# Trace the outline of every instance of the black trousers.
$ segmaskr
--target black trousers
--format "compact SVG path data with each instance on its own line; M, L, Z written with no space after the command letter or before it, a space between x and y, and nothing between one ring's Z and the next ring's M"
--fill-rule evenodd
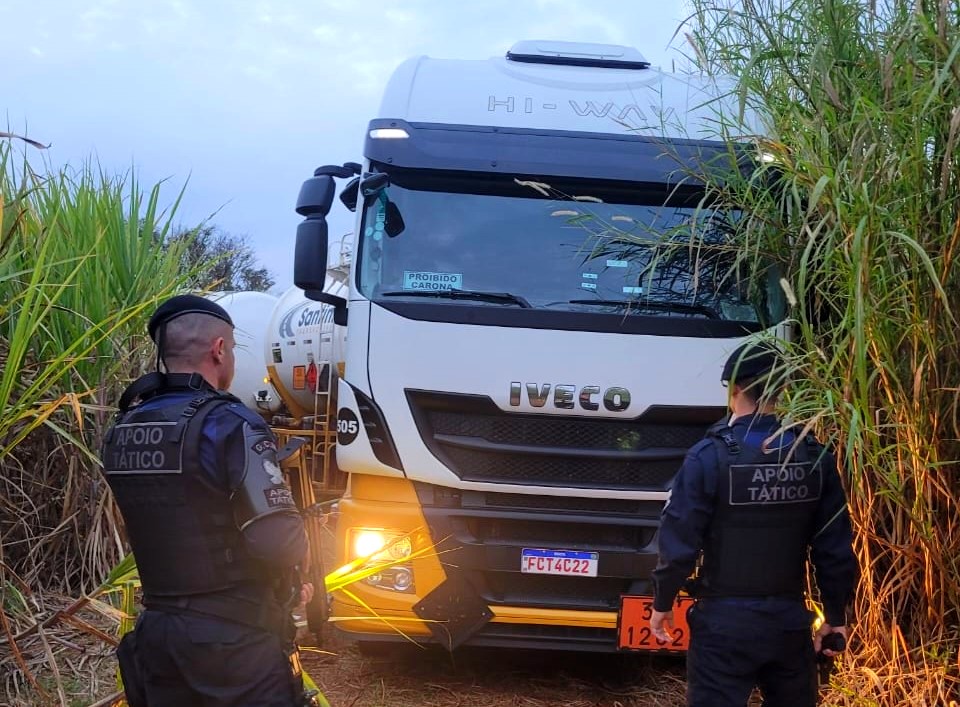
M782 623L777 616L729 605L699 602L688 613L691 637L687 660L687 707L745 707L754 688L759 687L764 700L763 707L815 707L818 699L817 668L810 626L798 628L796 621Z
M140 616L135 630L125 638L118 650L121 671L130 707L291 707L300 704L302 693L294 681L287 654L278 636L262 630L214 618L160 612L147 610Z

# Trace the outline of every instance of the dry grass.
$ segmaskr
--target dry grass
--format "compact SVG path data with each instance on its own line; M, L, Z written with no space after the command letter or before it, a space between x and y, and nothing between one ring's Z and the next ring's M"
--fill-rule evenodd
M7 135L0 133L0 668L9 703L28 689L45 704L78 704L70 694L98 687L93 659L102 649L79 637L94 632L82 619L52 620L63 601L56 594L82 595L96 588L124 554L120 521L100 472L96 454L119 391L145 366L143 325L157 302L180 289L192 273L181 271L179 247L166 247L163 241L177 204L164 213L159 200L159 183L144 193L133 173L113 177L91 162L76 168L51 169L31 147L21 153Z
M3 555L27 584L42 590L56 590L73 593L94 587L124 555L119 533L119 518L98 469L54 430L40 428L0 461L0 526L3 542Z
M744 260L778 263L791 296L794 339L789 355L799 375L786 404L792 421L814 427L835 446L849 494L863 576L855 600L855 628L848 665L830 699L836 705L874 707L949 705L960 689L960 507L960 436L958 315L960 308L960 169L957 146L960 133L960 14L955 1L917 0L694 0L690 39L699 68L736 77L740 99L766 118L770 134L760 139L761 149L775 160L747 179L716 186L713 194L724 208L742 209L738 245ZM742 137L730 115L725 118L726 135Z
M65 705L69 707L84 707L93 703L98 698L116 691L116 663L111 645L101 640L76 623L56 622L46 628L42 627L45 620L72 605L73 599L59 595L33 595L29 601L30 613L8 611L10 633L19 636L12 651L9 637L0 632L0 675L2 679L2 704L14 707L28 707L52 705ZM80 622L109 631L111 627L98 612L87 609L75 614ZM32 628L40 623L41 629Z
M385 656L370 658L335 637L329 638L328 654L304 652L304 665L334 707L543 707L564 705L570 707L679 707L684 704L683 660L675 658L511 650L465 649L452 656L439 649L426 650L407 645L393 645ZM5 675L1 704L17 707L37 707L55 704L85 707L115 692L115 662L111 646L68 624L56 624L42 634L55 658L60 677L52 672L44 641L36 634L17 643L45 695L29 684L0 638L0 674ZM68 598L50 595L39 599L42 609L33 619L24 621L14 629L21 631L34 620L50 616L70 605ZM115 623L88 609L81 614L81 619L106 631L114 631Z

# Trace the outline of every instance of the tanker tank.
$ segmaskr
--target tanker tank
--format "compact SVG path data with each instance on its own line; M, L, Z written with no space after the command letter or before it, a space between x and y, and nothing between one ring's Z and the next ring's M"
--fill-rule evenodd
M344 360L346 328L333 324L333 306L307 299L303 290L292 286L277 301L266 328L264 353L269 376L290 414L297 419L317 413L317 392L335 392L335 381ZM339 280L328 276L324 289L327 293L347 297L347 287Z

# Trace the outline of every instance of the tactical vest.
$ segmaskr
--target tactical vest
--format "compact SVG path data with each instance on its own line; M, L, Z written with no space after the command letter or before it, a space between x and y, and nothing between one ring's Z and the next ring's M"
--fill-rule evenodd
M192 387L168 387L159 389L159 394L189 390L194 396L146 411L141 404L124 412L122 403L116 423L107 434L103 454L104 472L124 519L129 539L133 549L147 602L223 591L240 585L264 581L256 566L245 552L241 534L235 525L229 492L211 485L200 466L199 444L205 417L221 405L240 401L192 378Z
M797 444L787 443L783 448L770 451L747 447L731 428L725 426L711 430L707 435L715 440L719 458L715 508L706 540L697 582L699 596L751 597L756 596L802 597L805 589L808 546L815 530L815 515L823 492L823 475L820 463L821 448L809 436Z

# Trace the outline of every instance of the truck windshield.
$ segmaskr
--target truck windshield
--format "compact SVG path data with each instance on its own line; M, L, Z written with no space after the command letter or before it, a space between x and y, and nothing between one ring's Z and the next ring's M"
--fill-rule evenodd
M362 221L358 282L361 292L373 301L423 300L455 306L524 307L584 313L596 312L661 317L703 318L771 325L783 319L784 305L778 277L770 270L750 274L736 264L736 250L733 244L737 215L697 207L703 194L693 190L615 182L391 169L389 185L377 196L368 198Z

